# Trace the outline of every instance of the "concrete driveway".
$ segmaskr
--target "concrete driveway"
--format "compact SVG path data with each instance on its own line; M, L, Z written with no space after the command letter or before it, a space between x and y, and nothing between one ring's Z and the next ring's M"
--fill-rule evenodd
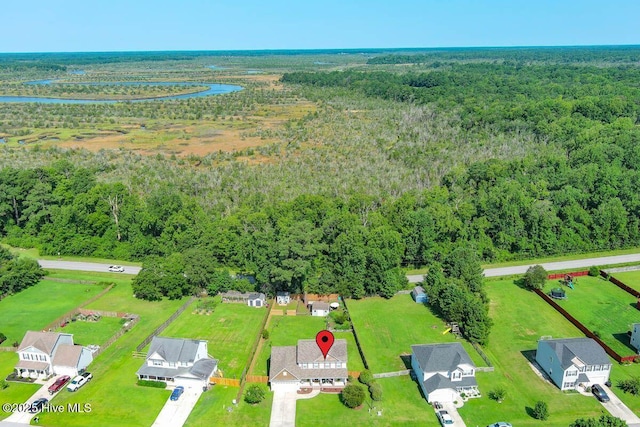
M296 406L297 392L295 391L275 391L274 393L270 421L270 427L295 427Z
M447 411L452 418L454 422L453 426L456 427L466 427L466 425L462 418L459 414L457 410L457 407L451 402L442 402L443 409Z
M185 423L195 405L203 392L202 387L190 386L192 387L185 387L185 390L178 400L174 401L168 399L163 408L152 425L152 427L180 427Z
M54 377L46 381L38 391L33 394L25 403L29 405L33 403L36 400L43 397L49 400L54 396L49 395L48 389L59 377L55 375ZM33 417L37 415L37 414L26 411L22 411L20 412L16 412L12 414L3 421L10 423L26 424L28 425ZM17 402L9 402L12 403L19 403Z
M640 418L631 411L614 393L610 388L604 385L601 385L610 398L610 402L603 402L602 404L612 416L620 418L624 420L631 427L640 427Z

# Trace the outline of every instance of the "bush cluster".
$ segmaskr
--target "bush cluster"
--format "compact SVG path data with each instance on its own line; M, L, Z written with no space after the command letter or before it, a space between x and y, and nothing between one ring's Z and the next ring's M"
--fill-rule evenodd
M137 385L145 387L160 388L164 389L167 385L166 382L161 381L141 380L137 380Z

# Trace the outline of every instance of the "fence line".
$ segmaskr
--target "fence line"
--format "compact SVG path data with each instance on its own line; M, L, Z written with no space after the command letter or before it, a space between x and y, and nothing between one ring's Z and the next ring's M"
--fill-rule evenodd
M193 295L164 322L159 326L148 336L136 347L136 351L142 351L146 346L152 339L163 331L181 314L185 311L187 307L193 303L197 299Z
M245 380L246 382L251 383L268 383L269 376L265 376L251 375L246 375Z
M587 276L589 273L588 269L583 271L579 271L566 273L558 273L550 274L546 277L550 280L557 279L563 279L568 275L574 277L576 277Z
M262 338L262 332L265 328L265 326L271 315L271 311L275 305L275 299L273 299L270 304L268 310L266 310L266 314L263 318L259 329L257 333L250 351L249 357L241 374L240 379L239 385L239 389L236 400L240 401L242 397L242 394L246 380L247 373L252 364L253 361L256 356L256 351L259 345Z
M119 338L124 334L130 330L140 320L140 316L136 314L130 316L130 320L119 330L104 343L98 350L93 353L93 357L95 358L104 351L110 346Z
M488 366L493 372L493 365L488 357L482 350L478 344L474 342L471 342L471 344L481 357Z
M609 280L609 281L636 298L640 298L640 292L630 287L621 281L612 276L607 272L601 270L600 273L602 277Z
M353 322L351 319L352 331L355 341L355 342L364 365L365 369L369 369L369 366L357 335L355 326ZM349 311L347 306L346 301L343 297L342 301L347 312L348 313Z
M211 377L209 381L212 384L231 386L238 387L240 386L240 381L239 379L227 378Z
M90 304L103 296L112 289L116 285L111 284L101 292L89 299L85 301L80 305L59 317L48 325L42 329L50 331L56 329L60 327L63 323L67 323L72 317L80 313L80 310L84 307ZM94 314L98 312L98 310L93 310Z
M373 378L384 378L402 376L409 375L411 371L411 369L408 369L404 370L392 372L388 372L384 373L373 374Z

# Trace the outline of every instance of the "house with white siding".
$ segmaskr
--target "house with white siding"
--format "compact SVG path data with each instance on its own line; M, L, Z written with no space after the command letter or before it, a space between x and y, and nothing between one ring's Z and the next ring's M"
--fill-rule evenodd
M93 360L92 351L80 345L75 345L72 334L53 332L45 332L27 331L17 350L19 361L15 368L17 375L26 378L36 378L43 379L55 375L68 375L72 377L77 375L87 367Z

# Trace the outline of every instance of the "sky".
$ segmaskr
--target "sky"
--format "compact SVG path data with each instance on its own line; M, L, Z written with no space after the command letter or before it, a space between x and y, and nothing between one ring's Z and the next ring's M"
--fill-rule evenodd
M320 49L430 47L609 45L640 44L640 1L635 0L365 0L61 0L5 0L0 7L0 52L76 52L99 51Z

